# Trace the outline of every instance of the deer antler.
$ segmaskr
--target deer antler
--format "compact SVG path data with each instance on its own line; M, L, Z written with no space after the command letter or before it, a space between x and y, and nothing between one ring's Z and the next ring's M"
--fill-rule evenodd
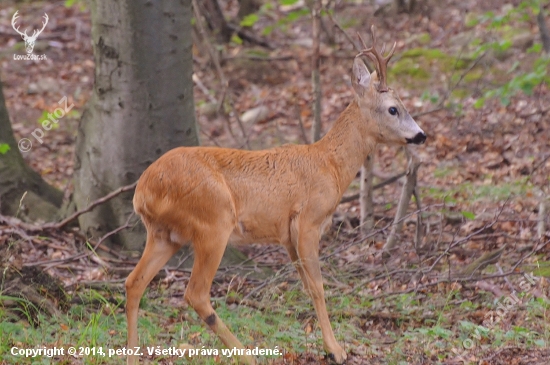
M18 11L16 11L12 18L12 26L15 31L19 34L24 37L28 37L25 29L25 32L23 33L19 31L19 27L18 25L16 29L16 21L19 17L18 15Z
M376 43L375 28L372 24L371 31L373 42L372 47L367 47L363 39L359 33L357 33L360 40L364 48L357 56L358 57L364 55L371 59L375 64L379 80L378 91L381 92L388 92L387 79L387 65L389 61L393 55L396 46L396 42L394 42L393 46L385 58L383 56L385 48L385 44L384 44L380 53L376 50Z
M36 38L45 28L48 22L49 18L47 14L45 13L43 17L44 17L45 21L41 23L43 23L43 27L39 31L35 30L33 32L32 36L29 37L26 32L26 28L24 32L19 31L19 27L18 25L16 29L16 20L19 18L18 11L16 11L12 18L12 22L11 22L13 29L25 39L30 38Z
M33 37L37 37L38 35L42 33L42 32L45 28L48 22L49 18L47 14L45 12L44 16L45 22L43 22L43 26L41 30L38 31L34 30L33 33Z

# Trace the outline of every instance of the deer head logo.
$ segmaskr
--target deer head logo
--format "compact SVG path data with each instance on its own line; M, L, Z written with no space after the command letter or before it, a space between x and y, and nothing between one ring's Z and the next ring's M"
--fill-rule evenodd
M27 29L23 32L19 31L19 25L16 29L16 21L18 17L18 11L12 16L12 26L16 32L21 35L25 43L26 52L29 54L32 53L37 38L42 32L47 24L49 19L46 13L44 15L45 22L43 22L43 28L38 31L33 29L33 33L31 36L27 35Z

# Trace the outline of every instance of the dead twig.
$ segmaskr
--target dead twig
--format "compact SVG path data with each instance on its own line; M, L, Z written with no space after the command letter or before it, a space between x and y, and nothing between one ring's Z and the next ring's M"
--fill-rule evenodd
M470 277L477 271L482 271L486 267L491 264L497 263L505 249L507 245L503 245L501 248L485 253L468 265L461 271L460 276Z
M374 184L372 190L377 190L398 180L402 177L406 175L406 171L405 171L391 177L384 181L375 185ZM341 199L340 204L350 202L355 200L359 198L361 194L357 193L352 195L346 196Z
M131 226L130 221L134 215L133 211L128 217L126 223L122 226L118 227L102 236L93 246L90 251L81 253L65 258L60 259L48 260L37 262L31 262L23 264L23 266L47 266L48 269L57 266L59 264L81 259L96 254L96 250L102 246L102 242L106 240L109 237ZM101 260L100 264L106 267L111 266L102 260Z
M505 294L500 288L492 284L485 281L480 281L476 283L477 287L485 291L492 292L495 296L499 298L504 296Z
M77 218L81 215L91 211L96 207L106 202L123 193L134 189L137 185L137 181L129 185L124 186L112 192L101 198L96 200L89 205L85 208L76 212L63 220L57 223L47 223L41 226L42 230L51 229L61 229L69 223Z

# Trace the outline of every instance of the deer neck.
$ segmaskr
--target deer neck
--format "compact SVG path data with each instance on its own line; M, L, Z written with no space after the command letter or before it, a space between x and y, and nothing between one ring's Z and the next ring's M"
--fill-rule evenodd
M376 145L376 138L373 132L375 127L370 116L368 121L363 118L356 100L354 100L341 114L330 131L320 140L313 145L322 153L327 156L335 172L338 183L341 196L355 177L358 171L367 157L372 151Z

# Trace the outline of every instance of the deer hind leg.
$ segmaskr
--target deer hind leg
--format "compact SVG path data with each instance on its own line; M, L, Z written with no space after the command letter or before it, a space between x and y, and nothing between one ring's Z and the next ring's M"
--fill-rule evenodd
M196 237L193 243L195 254L194 262L189 283L185 293L185 299L212 331L217 334L226 347L231 349L235 348L240 349L244 349L243 345L231 332L219 317L213 308L210 301L210 292L212 281L218 268L225 250L229 237L234 227L228 227L222 230L218 230L210 228L211 229L204 229L200 237ZM254 357L245 355L240 357L244 364L255 365Z
M126 288L126 307L127 325L128 347L132 349L138 346L138 334L137 323L139 304L142 296L147 286L153 278L181 246L169 241L164 238L170 235L155 236L152 228L148 227L147 240L145 248L141 258L136 266L127 279L125 284ZM137 356L128 356L127 363L132 365L137 363Z
M320 236L319 229L315 227L309 227L299 226L295 221L295 229L292 235L292 243L286 246L288 252L291 259L295 265L304 285L304 289L312 299L322 333L324 348L331 360L338 364L343 364L347 357L346 353L336 340L329 320L324 297L323 281L319 261L319 242Z

